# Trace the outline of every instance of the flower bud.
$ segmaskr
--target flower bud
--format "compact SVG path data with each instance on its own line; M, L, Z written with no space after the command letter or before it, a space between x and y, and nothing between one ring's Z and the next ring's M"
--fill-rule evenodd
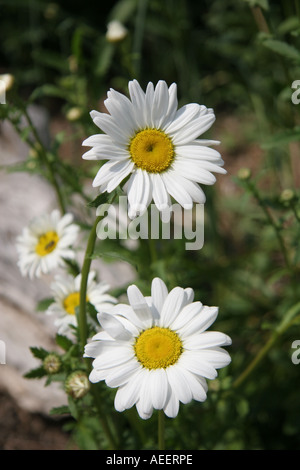
M248 168L241 168L238 172L238 177L239 179L244 181L248 180L251 176L251 170Z
M72 107L74 108L69 109L66 115L67 119L70 121L75 121L77 120L81 117L82 113L80 109L81 108L76 107Z
M65 387L66 393L72 397L76 399L81 398L89 391L90 387L90 383L87 376L85 372L81 371L75 371L68 376L66 380Z
M283 203L288 203L294 200L296 196L294 191L291 189L284 189L281 194L280 197L280 201Z
M53 374L57 373L60 369L61 365L61 361L59 356L55 353L49 353L45 358L43 362L43 366L45 370L48 374Z
M0 76L0 92L5 92L11 89L14 83L14 79L13 75L9 74L3 74L1 75Z
M112 20L114 21L109 22L107 26L107 30L106 37L107 41L113 43L121 41L125 38L128 32L127 28L120 22L116 20Z

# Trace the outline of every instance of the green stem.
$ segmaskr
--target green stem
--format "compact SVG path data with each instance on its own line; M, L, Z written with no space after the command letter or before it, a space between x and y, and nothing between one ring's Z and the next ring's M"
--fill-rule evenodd
M291 307L285 315L281 322L275 330L272 335L267 342L258 353L251 362L241 375L237 378L233 384L233 388L238 388L261 362L278 339L295 321L295 317L300 310L300 302L299 302L292 307Z
M105 433L110 445L110 450L117 450L118 446L113 434L111 430L108 422L107 417L102 408L102 406L101 397L99 392L96 388L96 384L92 384L91 390L96 408L97 408L97 415L100 422L103 430Z
M41 155L44 163L47 168L49 173L49 177L52 184L56 193L58 202L63 215L66 211L64 201L58 184L55 177L51 163L48 158L47 152L39 136L28 112L25 106L22 109L22 110L35 139L39 146L41 150Z
M84 259L81 274L80 299L78 321L81 351L84 352L84 348L87 342L87 332L86 299L88 278L97 235L97 225L103 217L102 215L96 218L89 235ZM110 428L105 414L102 409L101 397L95 385L92 385L92 393L95 405L98 411L99 420L106 435L110 443L111 449L117 449L118 447Z
M265 204L260 195L256 187L250 182L248 182L248 186L253 195L256 199L265 214L266 217L270 224L273 228L279 244L283 256L287 267L290 271L291 267L292 269L289 259L285 244L280 232L280 228L277 224L275 220L274 220Z
M97 226L103 216L98 216L96 219L89 235L88 241L84 258L81 274L80 297L78 324L79 329L80 341L82 351L83 351L87 341L87 328L86 307L87 285L90 268L92 260L92 256L94 249L96 240L97 232Z
M159 410L158 413L158 449L161 450L165 450L165 416L163 410Z

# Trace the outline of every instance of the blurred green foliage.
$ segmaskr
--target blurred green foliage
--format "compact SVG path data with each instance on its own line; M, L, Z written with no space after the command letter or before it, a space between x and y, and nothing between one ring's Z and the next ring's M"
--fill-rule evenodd
M100 106L107 90L112 86L126 93L128 79L137 78L143 86L149 81L156 82L161 79L178 84L180 103L199 102L215 109L217 121L213 136L222 141L221 148L229 174L219 179L214 187L206 188L207 200L205 208L205 246L197 252L185 251L182 241L156 242L157 259L145 263L150 255L148 243L143 243L132 253L116 240L99 243L98 256L109 253L129 262L137 269L138 283L146 295L152 275L163 274L169 286L177 285L194 287L196 300L221 307L215 327L232 337L232 364L220 373L219 379L210 384L210 392L205 404L193 403L182 407L178 419L166 423L166 444L168 449L298 449L300 436L299 366L291 362L293 340L300 339L298 304L299 300L300 224L299 199L299 107L291 102L293 80L300 79L300 2L257 0L198 1L194 0L123 0L102 3L94 1L77 3L64 0L57 3L33 0L1 0L0 56L1 72L15 75L14 89L8 92L8 105L1 105L2 118L9 118L18 129L18 114L23 115L24 103L40 103L52 113L66 114L75 107L80 109L79 117L73 122L75 138L82 138L96 131L89 117L89 111ZM80 148L76 160L71 163L60 160L59 149L64 140L64 134L55 136L50 149L43 150L33 166L26 163L18 170L42 172L51 181L50 174L61 183L65 205L70 204L74 191L82 195L86 204L88 199L82 190L84 181L93 176L95 169L82 164ZM139 422L134 411L113 417L122 436L124 448L155 448L156 422ZM74 420L69 423L79 444L82 448L96 448L108 445L95 420L86 415L89 398L84 398L79 416L69 404ZM123 21L129 33L120 43L109 43L105 37L107 24L112 19ZM112 408L113 391L104 391L106 408ZM139 426L138 438L130 432L130 422ZM251 175L238 172L243 166L251 167ZM253 370L247 368L262 350ZM19 132L24 139L31 137L23 130ZM67 362L66 373L70 372Z

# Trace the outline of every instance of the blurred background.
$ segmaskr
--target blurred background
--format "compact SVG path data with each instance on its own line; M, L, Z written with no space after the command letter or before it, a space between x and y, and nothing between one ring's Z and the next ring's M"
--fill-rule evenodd
M15 238L32 217L57 205L56 196L40 157L38 147L32 144L30 126L22 121L25 107L41 142L50 154L68 208L87 226L95 213L86 211L86 203L96 196L90 184L97 167L81 159L83 139L96 131L88 113L93 109L103 110L103 101L110 86L126 94L128 81L136 77L144 88L149 81L177 82L180 105L195 102L214 108L217 119L208 136L221 142L220 149L228 174L217 177L216 185L206 188L204 248L196 252L185 251L183 244L176 240L157 246L159 260L150 267L145 262L144 245L132 251L121 245L117 248L125 263L100 263L101 274L120 292L135 278L146 293L152 275L162 268L170 274L169 284L194 287L196 299L208 305L219 305L220 313L214 328L227 333L234 340L230 351L232 362L211 385L205 404L192 403L181 408L180 417L167 427L167 446L171 449L298 449L300 436L299 364L292 362L293 342L299 339L299 263L300 259L299 164L299 105L292 101L293 82L300 79L300 1L236 0L199 1L195 0L134 0L74 2L64 0L55 3L44 0L0 0L0 74L11 77L6 90L6 105L0 104L0 198L1 202L0 337L7 345L6 365L0 365L0 445L4 448L67 448L70 435L63 431L60 421L46 417L48 410L65 399L54 385L48 388L23 378L33 361L28 348L33 345L51 344L53 332L52 323L36 310L36 303L48 294L49 278L32 283L21 278L16 266ZM115 30L108 26L112 20L120 23ZM116 247L108 242L102 246L110 251Z

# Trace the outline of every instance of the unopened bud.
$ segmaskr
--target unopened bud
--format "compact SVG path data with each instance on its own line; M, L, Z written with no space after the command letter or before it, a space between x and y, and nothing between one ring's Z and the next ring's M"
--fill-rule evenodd
M81 117L82 113L80 109L81 108L76 107L72 107L74 108L69 109L66 115L67 119L70 121L75 121L77 120Z
M54 353L50 353L50 354L46 356L43 362L43 366L45 370L48 374L53 374L57 373L60 369L61 365L61 361L59 356L58 355Z
M248 168L241 168L238 172L238 177L239 179L244 181L248 180L251 176L251 170Z
M128 32L127 28L120 22L116 20L112 20L114 21L109 22L107 26L107 30L106 37L107 41L108 41L113 43L121 41L125 38Z
M71 373L66 380L65 387L66 393L72 397L76 399L81 398L89 391L90 387L90 383L87 376L85 372L81 371L76 371L72 373Z
M294 191L291 189L286 189L284 190L283 190L280 196L280 200L282 203L286 203L290 202L295 199L296 196Z

